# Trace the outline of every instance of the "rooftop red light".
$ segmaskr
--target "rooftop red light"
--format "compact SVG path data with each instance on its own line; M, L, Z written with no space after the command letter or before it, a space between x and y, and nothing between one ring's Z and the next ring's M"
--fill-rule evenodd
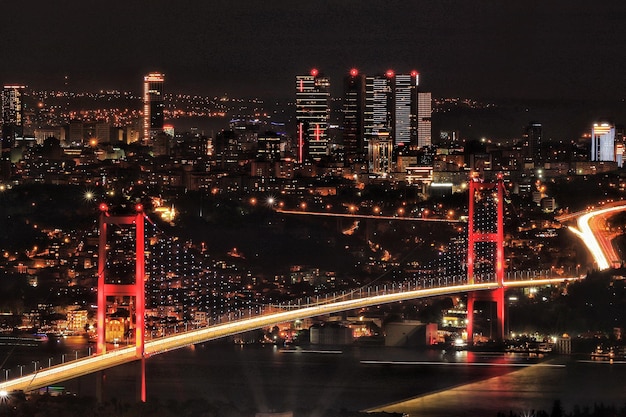
M99 208L99 210L104 212L108 211L108 205L105 203L100 203Z
M135 210L138 212L142 212L143 210L143 205L139 203L135 205Z
M419 75L418 71L414 70L411 71L411 76L413 77L417 77Z
M350 71L350 75L353 77L357 76L358 74L358 70L356 68L352 68Z
M316 77L318 76L319 72L316 68L312 68L314 69L311 69L310 74L311 76Z

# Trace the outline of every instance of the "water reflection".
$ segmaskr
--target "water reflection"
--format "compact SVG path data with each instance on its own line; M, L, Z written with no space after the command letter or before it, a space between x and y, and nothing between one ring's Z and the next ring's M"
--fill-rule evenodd
M285 350L272 346L236 346L228 344L204 344L150 357L147 361L148 398L184 400L202 398L210 402L236 402L241 409L309 410L355 410L372 409L426 416L471 415L494 415L499 411L521 412L527 409L550 408L555 399L560 399L567 411L574 405L593 405L595 401L618 405L626 395L626 386L623 377L626 364L584 363L565 357L522 354L456 351L419 351L402 348L368 347L298 348ZM89 347L85 339L64 339L33 348L0 346L5 370L11 368L10 376L17 376L18 365L26 366L25 371L33 367L32 361L37 361L39 366L53 365L76 355L87 355ZM130 364L106 370L102 375L91 375L63 383L64 389L82 396L96 396L96 380L104 381L102 398L131 402L136 401L139 370L137 364Z

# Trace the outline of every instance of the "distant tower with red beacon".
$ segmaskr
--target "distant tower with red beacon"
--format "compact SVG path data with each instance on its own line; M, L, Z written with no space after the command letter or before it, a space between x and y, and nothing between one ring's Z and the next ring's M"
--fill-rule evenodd
M328 132L330 117L330 80L315 68L307 75L297 75L295 79L296 101L297 139L298 162L302 163L307 159L319 160L329 152L329 141Z

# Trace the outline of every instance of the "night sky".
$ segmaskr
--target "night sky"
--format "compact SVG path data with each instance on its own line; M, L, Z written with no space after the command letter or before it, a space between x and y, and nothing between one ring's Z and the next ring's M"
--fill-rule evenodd
M341 90L341 78L353 66L367 73L378 73L390 68L400 71L419 70L424 89L444 97L619 99L626 96L626 2L619 0L596 2L585 0L562 1L432 0L323 0L319 1L273 0L264 2L256 0L125 0L121 1L36 0L32 1L4 1L1 8L0 83L21 83L39 89L62 88L64 75L70 75L70 89L116 89L140 92L142 75L152 69L166 72L168 91L209 94L256 95L267 98L292 98L294 74L305 73L314 65L331 78L336 92Z

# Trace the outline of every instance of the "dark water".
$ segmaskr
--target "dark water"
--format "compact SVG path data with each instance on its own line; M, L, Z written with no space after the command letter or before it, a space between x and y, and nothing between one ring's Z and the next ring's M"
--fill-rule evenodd
M311 410L311 415L321 415L327 410L366 410L390 404L386 411L406 411L413 415L472 415L458 412L465 402L475 404L480 397L481 413L495 416L498 411L545 408L549 410L554 400L559 398L567 410L577 404L582 406L597 403L623 405L626 400L626 363L604 363L582 362L576 358L556 357L545 359L519 355L488 353L425 351L403 348L367 347L310 348L285 351L274 346L238 346L227 344L207 344L183 349L152 357L146 360L148 398L185 400L203 398L213 402L231 403L241 410ZM31 364L34 359L45 367L60 362L63 352L67 358L86 353L84 341L63 340L36 347L0 348L4 369L11 369L10 376L16 375L16 364ZM137 399L139 367L134 363L103 371L103 400L114 399L131 402ZM84 396L96 396L96 374L61 383L65 390ZM417 397L422 398L420 405L390 405ZM432 393L441 393L444 397L434 397Z

